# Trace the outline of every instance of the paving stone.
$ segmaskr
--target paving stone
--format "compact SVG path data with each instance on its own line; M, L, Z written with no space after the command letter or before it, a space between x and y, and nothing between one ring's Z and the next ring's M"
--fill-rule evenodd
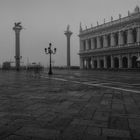
M109 128L118 129L128 130L129 129L128 124L128 119L126 118L121 117L117 116L119 117L111 117L109 123Z
M93 119L101 121L108 121L109 117L109 112L102 112L96 111L94 114Z
M133 129L131 130L136 129L140 129L140 119L129 119L129 125L130 129Z
M108 137L108 140L133 140L130 138L125 138L113 137Z
M102 133L103 136L109 136L113 137L126 138L130 138L130 134L129 131L123 130L113 129L103 128Z
M15 132L16 136L17 135L28 137L35 137L39 138L50 139L54 140L59 137L59 131L54 130L50 129L45 129L30 127L24 127Z
M101 128L97 127L88 127L86 131L87 135L90 134L96 136L100 136L101 134Z
M132 136L134 140L139 140L140 138L140 128L136 128L138 129L132 129L131 132Z
M96 72L75 71L70 73L66 71L61 71L59 74L53 75L49 78L45 78L46 73L41 73L42 77L40 78L31 77L23 72L18 73L14 72L9 72L5 75L1 73L0 74L0 139L26 139L41 140L52 139L56 138L59 140L75 139L84 140L97 139L101 140L105 139L110 140L127 140L131 139L130 134L131 133L133 140L140 138L139 132L140 126L139 122L140 116L140 105L139 101L140 99L140 95L130 92L120 91L91 86L83 85L71 82L57 81L51 78L61 78L70 80L99 83L101 78L110 79L114 80L119 81L122 73L116 73L111 76L109 71L108 75L101 75L105 72L99 72L100 77L96 76ZM136 72L133 76L128 74L127 79L123 78L121 79L124 83L129 81L129 75L131 78L131 80L136 79ZM75 79L75 72L76 73L80 74L76 76L79 80ZM129 119L129 130L128 128L128 124L127 119ZM98 80L94 80L94 76L98 78ZM116 86L120 87L119 83L117 83ZM47 132L50 134L46 136ZM139 80L140 76L137 76Z
M61 139L59 140L81 140L83 137L84 133L83 132L85 131L86 127L85 126L77 125L70 125L62 132L61 137Z
M108 140L107 137L103 136L95 136L91 134L87 134L89 135L85 135L82 139L83 140Z
M78 119L74 119L71 123L71 125L78 125L89 126L102 127L107 127L108 125L108 123L104 121L94 120L88 120Z
M32 140L32 138L23 136L12 135L10 136L9 136L3 140Z

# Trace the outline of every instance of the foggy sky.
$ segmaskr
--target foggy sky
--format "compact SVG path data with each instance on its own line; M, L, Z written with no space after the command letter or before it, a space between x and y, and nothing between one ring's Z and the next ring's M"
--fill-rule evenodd
M91 25L96 26L97 21L102 25L105 17L107 23L112 19L109 17L113 16L113 19L118 19L118 16L121 12L122 17L127 16L128 10L133 11L137 4L140 6L139 0L0 0L0 65L5 61L14 61L15 51L15 34L13 30L14 22L22 21L22 26L26 29L21 31L21 35L20 42L22 61L26 65L28 61L30 62L40 62L47 67L49 58L44 52L44 48L49 46L50 41L52 43L52 47L57 47L57 54L53 56L54 65L58 66L59 65L66 65L66 38L64 32L68 24L70 25L70 30L74 33L71 37L71 65L79 65L79 58L78 54L79 50L79 36L78 38L79 30L79 25L81 21L82 26L85 30L85 26L90 27Z

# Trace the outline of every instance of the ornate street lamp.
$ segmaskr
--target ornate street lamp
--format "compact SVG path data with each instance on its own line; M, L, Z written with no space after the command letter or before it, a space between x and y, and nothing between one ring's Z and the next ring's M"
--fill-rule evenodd
M45 52L46 54L50 54L50 65L48 74L50 75L54 74L52 72L51 59L51 54L55 54L56 53L56 49L55 47L53 51L51 48L52 44L50 43L49 42L49 47L47 48L45 48Z

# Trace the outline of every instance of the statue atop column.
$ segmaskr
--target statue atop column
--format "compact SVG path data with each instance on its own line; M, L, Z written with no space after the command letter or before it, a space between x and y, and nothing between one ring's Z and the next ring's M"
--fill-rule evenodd
M24 28L21 26L21 22L17 22L17 24L15 21L13 29L15 32L15 66L17 71L21 70L20 69L20 58L21 60L20 51L20 31Z

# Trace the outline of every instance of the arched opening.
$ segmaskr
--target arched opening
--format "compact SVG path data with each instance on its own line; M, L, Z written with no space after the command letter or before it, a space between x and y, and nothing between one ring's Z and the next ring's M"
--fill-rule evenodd
M94 38L95 48L97 48L97 40L98 39Z
M138 68L137 58L138 57L134 56L132 58L132 68Z
M122 67L124 68L128 68L128 61L127 57L123 57L122 62Z
M84 39L83 44L83 50L86 50L86 41Z
M115 33L115 45L118 46L118 33Z
M87 68L90 69L91 69L91 58L88 58L87 61L87 66L88 64Z
M97 60L94 60L94 67L96 70L97 66Z
M119 60L116 56L114 59L114 68L119 68Z
M104 68L104 61L102 60L100 60L100 68Z
M101 44L101 48L103 48L103 37L101 37L100 40Z
M108 55L106 59L107 61L107 68L111 68L111 57L109 56Z
M91 50L91 39L88 39L88 42L89 50Z
M137 41L137 33L136 29L133 29L133 35L134 43L138 42Z
M125 30L123 33L124 44L127 44L127 32Z
M108 48L111 44L111 40L110 42L111 38L110 35L107 35L107 40Z

